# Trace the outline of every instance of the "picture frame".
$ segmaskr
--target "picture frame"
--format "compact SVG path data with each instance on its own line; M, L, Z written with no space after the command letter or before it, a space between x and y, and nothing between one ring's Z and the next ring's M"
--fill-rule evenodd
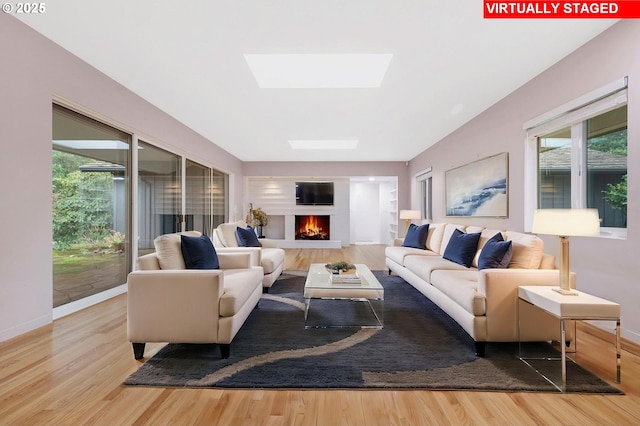
M504 218L508 217L508 152L503 152L498 154L480 159L445 172L445 216L450 217L487 217Z

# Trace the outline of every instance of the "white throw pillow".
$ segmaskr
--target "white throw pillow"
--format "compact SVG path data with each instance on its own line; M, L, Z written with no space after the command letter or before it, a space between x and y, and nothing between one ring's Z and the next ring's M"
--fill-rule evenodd
M247 224L243 221L237 221L235 222L219 224L218 229L218 236L225 248L226 247L239 247L236 236L236 231L237 227L246 228Z
M184 269L186 268L181 250L181 239L180 237L181 233L175 233L160 235L154 239L154 244L159 265L162 270L169 270ZM198 237L202 235L199 231L187 231L182 234L190 236Z
M538 269L542 260L544 245L542 239L535 235L522 233L519 232L507 231L505 240L512 240L513 254L508 268L534 269Z

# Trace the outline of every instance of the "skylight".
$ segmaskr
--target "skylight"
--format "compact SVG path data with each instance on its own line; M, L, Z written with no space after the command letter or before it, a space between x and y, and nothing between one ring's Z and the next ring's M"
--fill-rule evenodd
M245 54L244 56L260 88L378 88L381 84L393 55L389 54Z
M358 144L358 140L289 140L289 144L291 145L292 149L301 150L333 150L356 149Z

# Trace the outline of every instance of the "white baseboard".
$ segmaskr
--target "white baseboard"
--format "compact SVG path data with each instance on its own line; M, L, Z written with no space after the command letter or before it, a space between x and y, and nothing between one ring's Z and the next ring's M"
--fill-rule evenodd
M18 325L9 329L0 331L0 342L8 340L18 336L49 324L52 322L52 315L45 315L24 323Z

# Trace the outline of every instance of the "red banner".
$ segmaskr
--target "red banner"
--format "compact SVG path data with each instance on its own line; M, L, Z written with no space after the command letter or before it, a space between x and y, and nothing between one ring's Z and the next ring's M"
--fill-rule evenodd
M587 1L532 1L528 2L522 1L500 1L484 0L484 19L511 19L515 18L528 19L550 19L555 18L568 19L572 18L589 19L611 19L640 18L640 1L632 0L626 0L609 2Z

